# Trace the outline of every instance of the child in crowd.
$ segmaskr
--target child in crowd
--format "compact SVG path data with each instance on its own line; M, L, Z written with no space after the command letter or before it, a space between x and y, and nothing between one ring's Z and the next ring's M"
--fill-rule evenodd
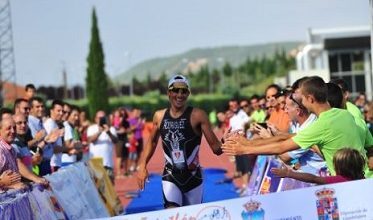
M133 131L130 131L128 134L128 141L127 145L128 149L128 161L130 169L129 168L130 173L133 173L135 171L136 167L136 162L138 157L137 150L138 142L135 136Z
M364 179L364 170L366 162L363 156L357 150L350 148L343 148L336 152L333 158L333 164L336 172L336 176L330 176L322 177L307 173L303 173L294 171L288 167L284 166L280 168L272 168L271 172L280 177L287 177L306 182L320 184L329 184L349 181L354 180Z

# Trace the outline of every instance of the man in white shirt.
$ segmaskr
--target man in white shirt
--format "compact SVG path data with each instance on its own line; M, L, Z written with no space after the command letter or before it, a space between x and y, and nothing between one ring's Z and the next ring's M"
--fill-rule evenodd
M229 102L229 109L233 112L233 116L230 118L229 125L231 128L232 132L240 130L245 133L245 126L250 122L250 118L245 111L240 108L239 104L237 99L231 99ZM242 197L246 194L246 190L249 180L249 174L252 170L252 166L249 165L254 163L253 162L249 160L249 159L248 155L237 155L239 156L235 156L236 170L241 177L242 179L242 185L240 190L239 188L239 192Z
M51 170L52 172L56 172L62 165L61 156L62 158L62 153L64 150L62 138L63 134L64 136L64 131L63 129L59 129L58 123L61 122L63 114L63 107L64 103L62 101L58 100L54 100L51 107L50 112L50 118L46 119L43 125L46 131L47 135L51 134L53 132L57 131L59 132L59 136L56 141L47 144L52 147L46 148L44 148L43 157L46 158L50 158L50 162Z
M103 165L107 172L112 182L114 182L113 163L114 165L113 158L113 149L114 145L117 141L117 136L115 128L109 125L105 112L100 110L96 113L95 120L95 124L90 125L87 130L87 134L88 140L90 144L89 147L89 151L90 157L98 157L103 159Z

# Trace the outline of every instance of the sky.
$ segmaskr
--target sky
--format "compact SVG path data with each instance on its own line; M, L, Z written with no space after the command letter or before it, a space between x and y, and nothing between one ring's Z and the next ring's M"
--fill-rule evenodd
M163 57L181 53L194 48L199 48L240 45L251 45L261 43L288 41L306 41L306 28L321 28L344 27L370 24L369 0L262 0L258 1L248 0L190 0L186 1L168 0L147 1L143 0L65 0L61 1L53 0L11 0L11 6L14 50L16 67L16 80L18 84L23 85L33 82L36 86L63 85L62 73L64 68L67 73L68 86L84 85L85 81L90 36L92 8L95 7L98 19L98 23L105 56L105 71L112 77L145 60L158 57Z

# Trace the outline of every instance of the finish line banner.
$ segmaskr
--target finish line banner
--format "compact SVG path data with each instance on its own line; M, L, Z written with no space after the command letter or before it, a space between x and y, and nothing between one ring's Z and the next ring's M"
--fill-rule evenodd
M260 220L264 219L277 220L311 220L315 219L342 220L355 220L360 219L373 220L373 179L365 179L367 180L352 181L344 183L317 186L263 195L258 195L222 201L165 210L151 212L147 212L130 215L126 215L102 219L113 219L130 220L134 219L145 220L214 220L237 220L241 219L246 220L251 219Z

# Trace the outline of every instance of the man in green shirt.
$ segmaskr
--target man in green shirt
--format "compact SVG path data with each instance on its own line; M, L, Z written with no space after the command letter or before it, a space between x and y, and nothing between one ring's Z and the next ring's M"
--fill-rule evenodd
M342 79L336 79L331 82L336 84L342 89L343 95L343 108L345 108L356 118L360 118L364 120L364 117L362 113L358 107L352 103L348 101L349 97L350 94L348 85L346 81Z
M250 103L253 109L254 110L250 116L253 122L260 123L261 123L265 122L266 116L266 115L265 111L261 108L260 107L259 103L259 99L258 95L253 95L250 100Z
M281 154L285 152L301 148L306 149L310 148L314 145L318 146L323 154L329 170L333 176L335 174L332 159L335 152L341 148L348 147L356 149L365 155L363 140L358 131L357 126L351 114L345 110L331 108L327 100L327 87L323 79L317 76L313 76L303 81L301 85L301 92L302 104L311 112L317 115L318 119L312 124L297 134L293 137L277 137L277 140L266 140L270 142L264 144L254 140L248 140L241 136L233 135L227 138L222 148L224 152L230 155L253 154Z
M345 102L345 95L343 92L342 88L338 85L334 83L327 83L328 91L328 97L327 99L332 108L346 109ZM351 114L353 117L356 124L358 128L359 136L360 136L362 141L363 141L363 145L365 149L370 151L373 150L373 138L364 120L360 117L356 115ZM368 169L368 167L366 167L365 174L366 177L373 177L373 172Z

